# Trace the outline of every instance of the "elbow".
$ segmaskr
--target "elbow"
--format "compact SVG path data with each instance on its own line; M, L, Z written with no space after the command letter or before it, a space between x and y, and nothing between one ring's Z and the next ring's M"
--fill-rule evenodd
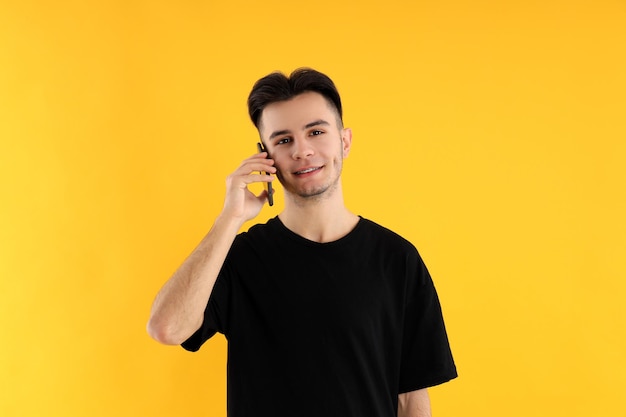
M150 318L147 324L147 333L156 341L165 345L181 345L187 338L179 336L175 330L174 326L157 316L153 315Z

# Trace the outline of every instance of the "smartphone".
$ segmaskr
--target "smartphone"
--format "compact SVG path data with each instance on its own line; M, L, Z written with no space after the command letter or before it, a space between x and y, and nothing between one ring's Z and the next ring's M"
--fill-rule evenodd
M267 182L265 183L268 196L268 202L269 206L273 206L274 201L273 200L273 189L272 184L271 182ZM264 152L266 152L265 148L261 142L257 142L257 148L259 153ZM264 174L268 174L265 171ZM269 157L269 152L268 154L268 159Z

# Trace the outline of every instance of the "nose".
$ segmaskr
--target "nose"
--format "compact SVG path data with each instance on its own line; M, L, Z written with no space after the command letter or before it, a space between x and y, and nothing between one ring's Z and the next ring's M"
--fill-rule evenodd
M296 159L301 159L309 157L313 155L314 151L310 143L304 138L294 138L292 149L292 158L298 160Z

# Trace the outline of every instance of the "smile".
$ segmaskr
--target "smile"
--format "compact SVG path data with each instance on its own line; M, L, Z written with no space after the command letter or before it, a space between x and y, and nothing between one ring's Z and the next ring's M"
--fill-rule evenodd
M318 170L322 168L323 167L310 167L312 168L308 168L298 171L294 172L295 175L301 175L310 173Z

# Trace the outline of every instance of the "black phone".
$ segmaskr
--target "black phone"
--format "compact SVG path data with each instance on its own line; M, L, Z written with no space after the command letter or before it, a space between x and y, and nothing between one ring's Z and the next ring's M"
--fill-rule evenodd
M274 201L273 200L273 190L272 183L270 182L266 182L266 188L268 195L268 202L269 206L273 206ZM259 153L264 152L266 152L266 150L261 142L257 142L257 148ZM264 174L268 174L265 171ZM268 159L269 157L269 152L268 154Z

